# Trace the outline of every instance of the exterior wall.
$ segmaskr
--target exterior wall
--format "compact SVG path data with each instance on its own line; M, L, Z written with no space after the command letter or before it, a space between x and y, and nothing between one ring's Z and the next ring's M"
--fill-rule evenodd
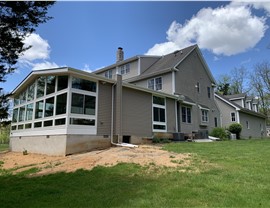
M166 107L167 123L167 132L177 132L176 114L176 111L175 100L167 98L166 101Z
M236 116L236 122L237 122L239 118L237 117L238 115L237 111L231 106L217 98L216 99L217 103L221 112L221 126L225 128L228 127L229 127L230 124L234 123L236 123L231 121L231 113L234 112Z
M17 137L11 136L10 139L10 147L11 151L18 152L22 152L25 150L30 153L35 153L51 155L56 155L65 156L66 154L66 135L59 135L43 136L39 135L41 136L27 136Z
M140 91L139 91L124 87L123 90L123 95L122 100L123 104L122 113L122 135L129 135L145 137L151 137L152 135L152 94Z
M116 73L116 68L111 68L107 70L106 71L112 70L112 79L116 79L116 75L115 77ZM104 72L97 73L97 75L99 75L105 77L105 71ZM93 73L95 73L94 71Z
M212 81L207 73L207 72L195 49L178 67L179 71L175 72L175 92L181 94L185 95L191 98L195 102L196 106L192 106L192 129L196 131L201 130L206 130L211 131L215 126L214 118L216 117L218 121L218 126L220 125L220 121L219 110L216 104L214 97L214 89L212 86ZM201 110L198 105L205 106L209 109L208 114L209 121L206 125L202 125L201 118ZM185 125L180 131L186 131L190 130L190 126ZM196 86L199 81L200 92L197 92ZM210 99L208 96L208 87L210 87Z
M138 60L128 63L130 64L130 72L126 74L123 74L122 77L123 80L131 78L135 76L138 76L139 75L138 68Z
M107 83L103 84L101 83L103 82L99 82L99 86L98 103L97 130L97 135L101 135L99 136L106 135L110 135L111 131L111 126L112 102L112 84Z
M173 85L172 77L172 73L166 73L168 74L159 75L143 80L137 81L132 83L138 86L145 87L143 88L148 88L148 80L154 78L162 77L162 89L161 91L169 94L173 94L172 83Z
M265 119L263 118L253 116L245 113L239 112L240 116L240 123L242 126L241 138L242 137L247 138L252 137L259 138L262 136L266 136L266 128ZM249 128L247 128L247 123L246 125L247 120L249 124Z
M249 107L245 105L245 101L243 99L239 99L237 100L233 100L231 101L242 107L247 107L247 108Z

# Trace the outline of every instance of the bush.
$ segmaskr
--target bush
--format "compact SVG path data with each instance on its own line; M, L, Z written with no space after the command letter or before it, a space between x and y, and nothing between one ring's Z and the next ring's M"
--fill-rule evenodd
M217 128L214 128L210 134L210 136L216 137L221 139L222 140L227 140L228 138L228 136L225 129L220 127L215 127Z
M154 137L152 140L153 143L170 143L171 141L169 139L165 138L160 138Z
M236 138L239 139L240 139L240 134L242 130L242 128L241 124L235 123L234 123L230 125L228 129L231 133L236 134Z
M4 126L3 127L0 123L0 144L7 144L9 143L10 129L10 125Z

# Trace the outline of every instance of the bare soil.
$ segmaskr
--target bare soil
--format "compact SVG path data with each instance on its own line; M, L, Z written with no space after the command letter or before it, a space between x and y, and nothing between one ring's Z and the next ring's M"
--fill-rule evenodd
M0 153L0 161L2 161L2 165L0 168L8 170L12 169L14 173L20 172L35 167L41 170L34 175L44 175L59 172L73 172L79 169L83 169L90 170L97 166L113 166L119 163L134 163L143 166L151 165L175 168L180 167L188 167L191 162L191 154L178 154L162 150L160 146L150 145L141 145L137 148L121 147L112 147L108 149L88 152L86 153L70 155L65 157L55 156L51 156L36 154L31 154L23 155L23 153L8 152L4 153Z

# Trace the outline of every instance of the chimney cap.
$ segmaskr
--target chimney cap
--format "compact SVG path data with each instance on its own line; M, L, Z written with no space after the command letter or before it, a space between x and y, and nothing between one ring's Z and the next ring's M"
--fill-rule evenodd
M123 50L123 48L122 47L118 47L119 50Z

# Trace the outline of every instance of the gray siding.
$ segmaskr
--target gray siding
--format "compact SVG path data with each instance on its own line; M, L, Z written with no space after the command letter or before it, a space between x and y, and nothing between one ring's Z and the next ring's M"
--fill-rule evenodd
M176 93L182 94L187 96L191 98L196 104L196 106L192 106L192 129L195 130L206 129L210 131L215 127L214 118L216 117L218 120L218 125L220 125L219 120L219 111L214 99L214 90L212 86L212 81L209 76L196 50L194 50L178 67L179 71L175 72L175 89ZM202 125L201 118L201 109L199 109L198 105L205 106L209 108L208 115L209 121L206 125ZM190 126L183 126L183 130L182 128L181 131L190 130ZM197 92L196 86L198 81L200 84L200 92ZM211 93L209 99L207 87L210 87Z
M241 138L242 137L248 138L251 137L255 138L254 137L258 138L262 136L266 136L266 130L265 119L251 115L241 112L239 112L240 116L240 123L242 126ZM249 128L247 128L247 123L246 125L247 120L249 124Z
M146 136L148 137L152 136L152 94L140 91L139 91L124 87L123 90L123 95L122 99L123 103L122 114L122 135L127 135L142 136L142 137Z
M167 132L176 132L177 129L176 124L176 119L175 104L175 100L167 98L166 101L166 107L167 123Z
M138 86L145 87L143 88L148 88L148 80L154 78L162 77L162 89L161 91L169 94L173 94L172 83L173 83L172 80L172 73L168 73L160 75L156 76L153 76L153 77L138 81L132 83Z
M98 106L97 125L97 135L110 135L111 125L111 118L112 100L112 85L108 83L104 84L103 85L100 81L99 83L98 100Z

